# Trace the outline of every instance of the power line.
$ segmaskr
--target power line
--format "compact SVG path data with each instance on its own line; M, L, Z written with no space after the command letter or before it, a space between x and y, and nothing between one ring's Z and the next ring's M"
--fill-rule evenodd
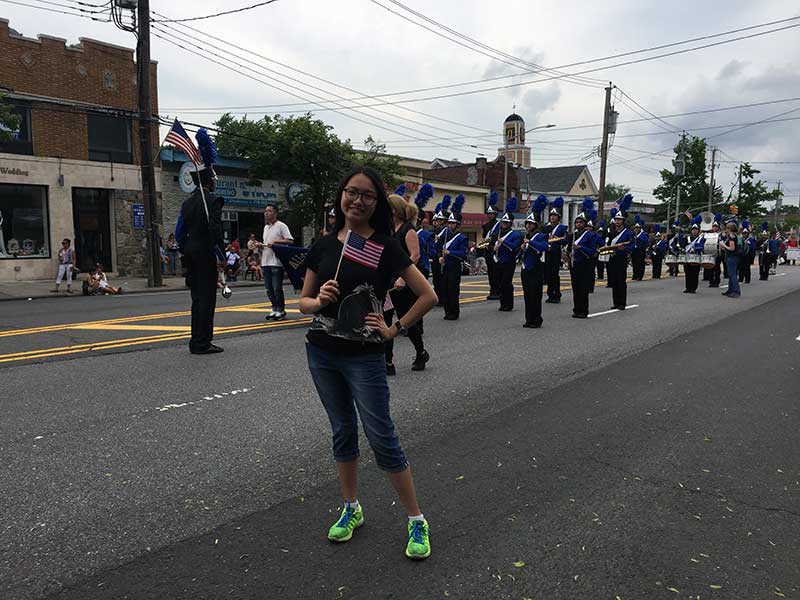
M271 4L278 0L268 0L259 3L239 8L207 15L182 19L151 19L151 23L178 23L202 20L248 11L259 7Z
M271 88L280 90L289 95L306 100L305 97L293 92L286 90L275 85L232 67L230 64L216 60L193 50L170 38L159 35L154 32L153 36L202 58ZM346 113L341 110L334 110L339 114L356 121L401 135L409 135L404 132L371 122ZM465 147L452 145L438 144L433 143L430 145L446 148L464 151ZM254 69L247 67L233 61L228 61L243 68L254 71ZM414 137L417 141L426 142L424 138L418 138ZM355 109L348 109L358 113L359 111ZM202 50L213 55L215 54L206 50ZM376 117L372 117L381 120L386 120Z
M529 68L533 67L536 72L551 71L559 74L559 72L519 58L501 51L463 34L428 17L422 13L416 11L395 0L387 0L393 4L433 25L442 29L466 41L507 59L498 57L449 37L414 20L374 0L368 1L399 17L438 36L491 59L500 62L519 68L523 68L520 63ZM595 88L601 88L605 82L591 78L573 77L568 73L563 75L568 82Z
M685 40L668 44L577 62L550 68L551 71L624 57L687 44L699 41L720 37L798 20L800 16L793 17ZM634 64L722 45L790 29L800 26L800 23L787 26L693 47L640 59L602 66L572 74L567 76L579 75ZM375 98L383 98L435 91L484 83L517 77L522 75L536 73L536 70L523 73L487 78L465 82L421 88L396 92L349 98L348 101ZM393 101L396 104L418 102L500 90L560 79L566 77L560 75L540 79L450 94ZM241 107L242 108L273 108L305 105L310 103L294 103Z
M364 94L362 92L320 77L275 60L237 45L228 41L203 32L193 27L186 25L181 25L182 28L187 29L196 33L204 38L209 38L227 45L272 63L335 87L343 89L356 94ZM471 129L485 133L487 132L493 135L498 135L497 133L470 125L461 123L406 107L397 107L402 110L427 117L434 120L452 124L467 129ZM280 75L303 84L304 85L322 91L327 91L314 86L282 74ZM221 51L236 55L217 46L215 46ZM439 127L438 129L452 133L457 133ZM362 108L366 105L357 104L356 108ZM397 115L391 115L397 118L405 119ZM393 105L392 101L385 104ZM254 64L259 64L253 61L248 61ZM336 96L340 99L345 99L341 96ZM425 125L430 127L437 128L435 126ZM160 13L154 13L163 17Z
M300 83L305 86L325 92L322 88L305 83L298 79L283 75L276 71L263 66L256 62L232 53L224 51L225 56L221 56L208 49L209 46L213 48L219 48L210 44L206 43L204 47L192 44L194 48L218 58L226 60L249 71L254 72L267 78L274 81L274 77L265 74L257 69L242 64L232 60L228 57L233 56L251 63L262 69ZM426 130L422 130L407 126L373 115L364 112L364 111L352 108L346 109L396 127L401 127L405 130L419 133L427 137L430 133ZM453 133L458 133L449 130L412 120L405 117L401 117L385 111L377 109L372 109L396 119L399 118L425 127L429 127ZM281 84L305 94L309 94L313 97L320 97L319 95L281 80L277 80ZM441 147L462 150L467 149L467 145L470 149L477 149L477 146L470 144L461 144L458 146L443 144L435 144ZM188 43L192 42L184 40L187 36L179 32L172 31L170 35L171 38ZM385 129L394 133L399 133L394 129L390 129L378 124L371 122L361 121L374 127ZM282 88L275 88L298 97L303 97L293 92L289 92ZM416 136L412 136L413 140L426 142L426 138L420 138ZM271 87L277 87L267 83L260 79L253 79ZM155 31L164 31L158 26L154 26ZM245 76L252 77L246 73L239 71L235 71ZM206 55L198 54L198 56L208 59ZM339 113L349 117L353 117L346 113ZM177 39L174 34L183 36ZM402 135L410 135L404 131ZM153 34L162 39L166 39L160 36ZM193 42L193 37L189 39Z
M62 14L87 19L99 22L109 22L111 19L101 19L91 15L65 11L38 5L29 4L13 0L0 0L0 2L4 2L8 4L32 8L53 13ZM71 7L67 7L71 10L78 10Z

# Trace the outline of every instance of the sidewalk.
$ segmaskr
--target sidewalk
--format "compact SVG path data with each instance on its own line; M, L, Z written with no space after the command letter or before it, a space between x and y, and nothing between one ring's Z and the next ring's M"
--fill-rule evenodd
M50 280L19 281L11 282L0 282L0 301L11 300L22 300L59 297L66 298L77 298L82 297L81 289L83 278L73 281L73 294L66 294L66 283L62 282L59 294L55 294L50 291L55 287L54 281ZM135 277L117 277L109 274L109 282L115 286L122 286L125 294L154 293L168 291L184 290L188 291L183 278L167 276L163 278L163 286L159 288L147 288L147 278ZM254 287L263 287L263 281L253 281L240 279L236 282L231 282L231 288Z

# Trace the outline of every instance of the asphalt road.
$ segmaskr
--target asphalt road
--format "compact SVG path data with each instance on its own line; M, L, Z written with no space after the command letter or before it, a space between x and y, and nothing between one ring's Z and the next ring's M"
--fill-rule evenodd
M0 598L537 598L796 598L800 592L800 467L797 357L800 343L800 269L781 277L745 286L742 300L729 300L702 286L699 295L681 294L682 280L649 281L629 286L632 309L579 321L569 318L571 302L545 308L543 329L522 329L521 301L513 313L497 313L495 303L467 303L458 322L442 322L436 312L426 322L427 342L433 358L424 374L410 372L411 344L398 342L399 375L392 383L394 417L415 472L423 508L432 525L433 558L418 565L403 559L404 516L366 450L360 491L368 522L346 546L330 546L323 537L339 506L329 452L329 427L307 374L301 331L294 327L229 338L221 357L192 357L176 342L132 352L106 352L32 364L12 363L3 368L3 418L0 422L0 533ZM611 305L608 289L597 287L591 312L603 312Z

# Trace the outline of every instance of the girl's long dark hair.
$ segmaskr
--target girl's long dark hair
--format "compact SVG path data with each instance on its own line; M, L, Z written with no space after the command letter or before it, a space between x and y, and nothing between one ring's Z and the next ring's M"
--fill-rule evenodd
M336 222L332 234L338 233L345 225L345 218L341 208L341 200L344 190L351 178L358 174L362 174L369 178L375 189L377 199L374 212L369 222L370 226L376 231L388 236L391 235L393 229L392 214L384 184L379 174L373 169L367 166L356 166L344 177L339 187L335 200L334 208L336 217Z

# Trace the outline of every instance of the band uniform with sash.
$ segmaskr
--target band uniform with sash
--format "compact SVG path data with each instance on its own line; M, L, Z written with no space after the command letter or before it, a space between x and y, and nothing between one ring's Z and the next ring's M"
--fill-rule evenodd
M705 244L705 237L700 233L699 218L699 214L692 222L685 249L687 260L685 267L685 288L684 293L695 293L699 284L699 274L702 267L700 262L697 262L696 257L702 254Z
M498 192L492 191L489 196L487 213L490 217L489 221L483 226L483 232L484 240L479 246L483 252L487 267L487 277L489 285L489 293L486 300L494 300L499 299L500 295L495 266L494 258L494 250L498 237L500 225L497 215Z
M633 246L631 253L632 275L632 279L636 281L642 281L644 277L646 260L646 254L649 243L649 236L643 229L642 223L637 215L633 228L634 235Z
M685 235L682 232L679 221L675 221L674 226L674 233L668 244L670 254L676 258L684 252L686 241ZM669 264L668 272L670 276L676 276L680 273L679 264L677 261Z
M216 147L205 129L199 129L196 135L199 151L203 161L203 168L191 174L198 188L182 204L176 230L176 236L187 271L187 282L191 291L191 335L189 343L190 352L194 354L209 354L223 352L222 348L212 344L218 280L218 265L225 264L225 245L223 237L222 218L223 198L214 195L216 176L213 167L217 157Z
M668 243L666 238L666 234L660 231L660 224L656 224L654 231L656 236L651 246L652 274L652 279L660 279L661 277L663 262L668 251Z
M432 218L433 238L431 245L430 263L432 283L435 291L439 299L439 306L443 306L442 298L444 297L444 292L442 286L443 279L442 270L442 266L439 260L441 257L442 241L446 233L447 226L446 225L447 218L442 207L442 203L438 203L436 207Z
M545 271L545 256L549 247L547 234L539 231L539 225L533 211L527 217L525 222L526 234L521 250L521 276L525 308L525 328L540 328L543 322L542 313L542 299Z
M613 216L616 232L609 245L603 249L612 252L608 265L608 282L612 290L613 309L625 310L627 303L627 272L628 258L632 248L634 235L631 230L626 227L626 212L632 203L633 197L628 193L620 203L620 207Z
M553 202L553 206L549 214L549 223L545 229L548 236L550 246L546 256L546 272L547 298L546 303L560 303L561 299L560 282L560 271L562 260L563 250L568 237L568 228L562 224L560 210L563 206L563 197L557 197Z
M500 220L500 227L497 240L494 247L494 253L495 271L500 293L500 305L499 310L506 312L513 310L514 300L514 294L513 281L519 249L523 241L523 234L513 229L514 212L517 208L518 202L516 198L512 196L506 204L505 212Z
M463 264L467 257L468 243L468 238L460 232L461 214L451 213L448 219L448 224L441 238L441 254L439 261L442 268L442 287L444 296L442 300L445 313L444 320L457 320L460 315L460 307L459 303L460 287Z
M599 245L597 236L587 226L589 219L587 215L582 212L575 219L575 230L569 251L571 280L573 295L573 318L587 318L589 313L589 296L594 278L595 266L594 260L597 255Z

